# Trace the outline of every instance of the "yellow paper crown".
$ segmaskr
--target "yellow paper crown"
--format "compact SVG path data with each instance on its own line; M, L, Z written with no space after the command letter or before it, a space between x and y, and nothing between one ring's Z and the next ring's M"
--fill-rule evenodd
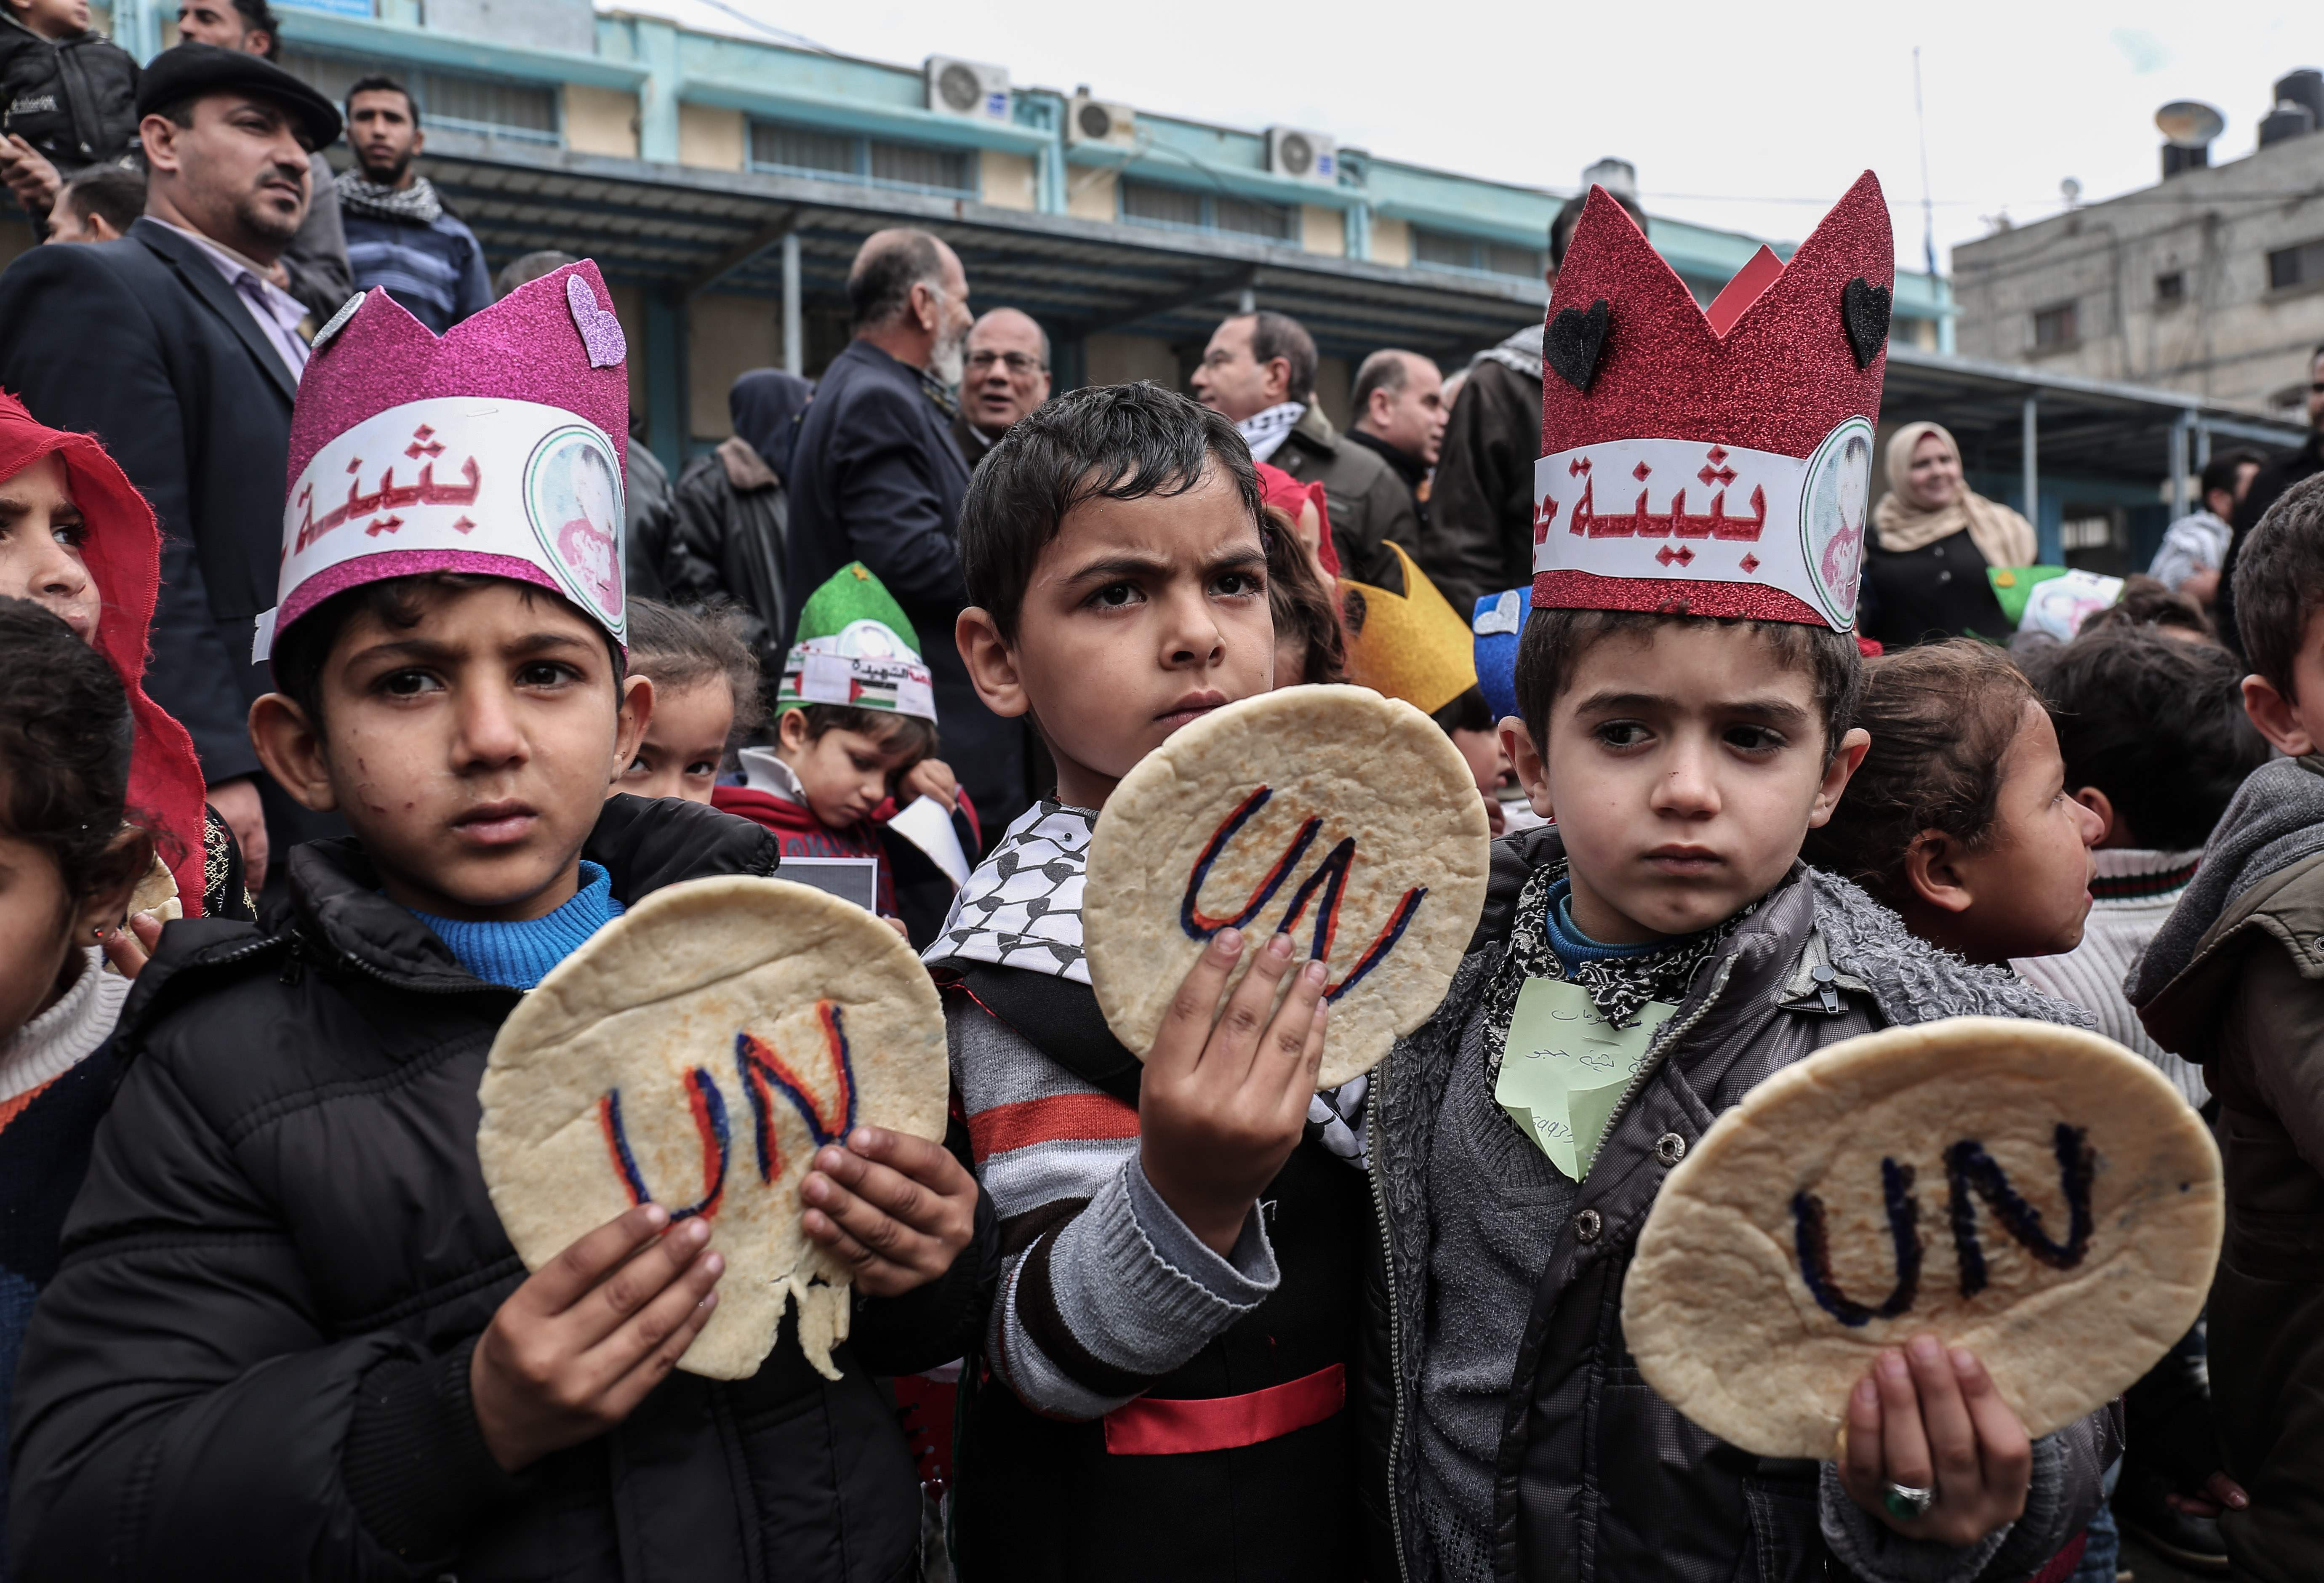
M1340 579L1351 680L1433 713L1478 683L1471 628L1397 544L1387 541L1401 566L1406 592L1401 594L1345 578Z

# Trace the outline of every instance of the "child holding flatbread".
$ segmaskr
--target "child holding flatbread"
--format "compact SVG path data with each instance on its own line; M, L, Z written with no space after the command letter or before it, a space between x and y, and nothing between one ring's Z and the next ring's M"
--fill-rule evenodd
M171 925L140 976L115 1036L130 1063L74 1206L74 1251L34 1310L15 1382L11 1541L17 1578L894 1578L916 1564L919 1500L910 1452L868 1373L922 1369L956 1355L973 1333L983 1270L974 1182L938 1145L865 1127L819 1151L802 1190L806 1234L851 1265L862 1302L835 1385L788 1340L746 1381L670 1373L715 1305L723 1264L708 1222L641 1201L527 1275L492 1207L475 1146L486 1052L520 995L641 895L692 878L771 871L774 843L756 826L682 800L604 796L644 734L652 684L625 674L621 556L575 534L562 488L591 456L617 479L628 393L620 330L593 263L532 281L438 340L378 290L325 327L299 388L278 604L258 629L278 689L254 705L250 734L267 771L307 807L339 810L355 834L290 852L287 915L275 929L198 918Z
M2229 1502L2218 1519L2234 1574L2276 1583L2313 1577L2324 1548L2324 1267L2315 1232L2324 1222L2324 990L2319 990L2319 942L2324 942L2324 477L2311 477L2283 493L2245 541L2234 574L2235 614L2252 672L2241 685L2250 720L2284 757L2253 772L2219 819L2185 896L2148 947L2127 987L2147 1029L2163 1047L2200 1063L2219 1110L2215 1127L2225 1170L2227 1235L2208 1310L2213 1411L2227 1474L2249 1494L2247 1507Z
M1367 1227L1354 1135L1328 1105L1309 1127L1326 1022L1323 962L1296 963L1290 937L1220 930L1189 974L1143 1064L1108 1031L1082 952L1084 859L1099 811L1122 776L1183 724L1271 687L1275 649L1258 486L1244 442L1225 419L1175 393L1139 384L1080 390L1036 410L980 465L964 507L959 542L973 606L959 617L957 641L982 698L999 715L1033 716L1058 768L1056 794L1022 815L972 876L927 961L945 986L954 1076L981 1175L1001 1216L1007 1265L982 1349L990 1376L964 1404L956 1495L957 1559L964 1579L1340 1583L1359 1574L1360 1509L1349 1385ZM1253 966L1219 1013L1227 975L1245 954Z
M1545 448L1537 479L1536 580L1515 666L1516 717L1503 730L1535 812L1556 823L1500 842L1479 934L1442 1007L1372 1073L1367 1134L1384 1218L1386 1373L1370 1438L1395 1525L1374 1575L1463 1580L1824 1576L1952 1583L2068 1573L2119 1434L2104 1413L2033 1443L1974 1355L1930 1334L1885 1350L1852 1387L1834 1464L1762 1461L1719 1441L1657 1397L1628 1363L1620 1326L1624 1270L1663 1179L1718 1116L1767 1074L1856 1033L1955 1013L2075 1017L2008 975L1933 953L1856 888L1800 866L1802 836L1831 816L1868 744L1850 720L1860 682L1853 574L1834 579L1815 534L1854 534L1840 471L1865 468L1880 389L1891 245L1884 200L1868 174L1786 264L1766 256L1706 313L1613 201L1593 190L1563 262L1545 339ZM1590 1045L1556 1031L1580 1022L1603 1030Z

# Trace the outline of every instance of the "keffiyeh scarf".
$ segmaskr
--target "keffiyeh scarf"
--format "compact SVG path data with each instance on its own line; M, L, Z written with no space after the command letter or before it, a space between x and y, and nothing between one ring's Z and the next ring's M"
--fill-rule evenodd
M433 224L444 212L443 202L427 177L415 177L409 188L397 188L374 182L364 176L359 168L351 168L337 176L336 185L342 207L364 216L425 225Z
M948 962L981 962L1033 971L1089 986L1091 980L1084 945L1082 908L1087 850L1097 815L1088 810L1044 800L1019 815L957 893L944 926L921 960L931 968ZM1361 1076L1312 1098L1307 1123L1332 1155L1360 1165L1363 1163L1364 1100L1369 1079Z
M1254 463L1268 462L1307 410L1305 403L1286 402L1265 410L1238 423L1236 427L1245 438Z

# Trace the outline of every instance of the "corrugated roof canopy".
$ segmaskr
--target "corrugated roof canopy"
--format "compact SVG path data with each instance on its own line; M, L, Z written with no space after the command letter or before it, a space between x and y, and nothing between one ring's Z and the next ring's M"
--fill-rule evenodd
M588 251L610 277L671 288L780 296L779 238L792 227L800 235L802 295L808 303L842 301L846 270L862 237L885 225L916 224L941 235L960 253L980 306L1019 306L1062 336L1117 330L1199 341L1248 287L1263 305L1297 316L1328 354L1358 354L1391 343L1448 358L1462 358L1540 316L1546 298L1542 281L1433 269L1418 272L1305 252L1280 243L1225 233L1139 229L927 195L761 173L673 168L444 130L430 133L427 170L456 211L475 230L495 265L536 248Z

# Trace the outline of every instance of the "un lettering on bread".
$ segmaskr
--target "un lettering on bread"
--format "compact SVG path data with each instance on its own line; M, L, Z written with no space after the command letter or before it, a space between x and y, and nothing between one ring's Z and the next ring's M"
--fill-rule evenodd
M679 1216L708 1219L725 1264L718 1306L678 1367L713 1378L752 1376L774 1347L786 1307L796 1304L798 1341L817 1371L838 1379L831 1351L847 1335L852 1272L804 1236L799 1187L816 1149L866 1124L938 1140L945 1131L948 1083L944 1018L934 986L904 940L872 914L807 887L777 879L727 876L658 889L576 951L518 1005L495 1037L481 1087L477 1151L496 1213L528 1269L537 1270L580 1236L648 1198Z
M1833 1459L1849 1392L1880 1349L1927 1331L1976 1353L2031 1435L2049 1433L2103 1404L2144 1374L2195 1322L2208 1294L2224 1225L2219 1156L2203 1120L2150 1063L2098 1035L2034 1021L1965 1017L1884 1030L1836 1044L1769 1077L1714 1123L1668 1174L1640 1233L1622 1297L1625 1340L1646 1382L1694 1422L1747 1450L1766 1457Z
M1410 705L1357 686L1296 686L1232 704L1184 727L1134 767L1110 796L1090 842L1082 911L1093 987L1111 1029L1141 1060L1151 1047L1174 994L1213 934L1234 925L1259 940L1289 928L1297 958L1323 957L1332 1009L1318 1086L1333 1087L1370 1069L1439 1005L1481 912L1489 861L1489 829L1481 796L1464 759L1429 717Z

